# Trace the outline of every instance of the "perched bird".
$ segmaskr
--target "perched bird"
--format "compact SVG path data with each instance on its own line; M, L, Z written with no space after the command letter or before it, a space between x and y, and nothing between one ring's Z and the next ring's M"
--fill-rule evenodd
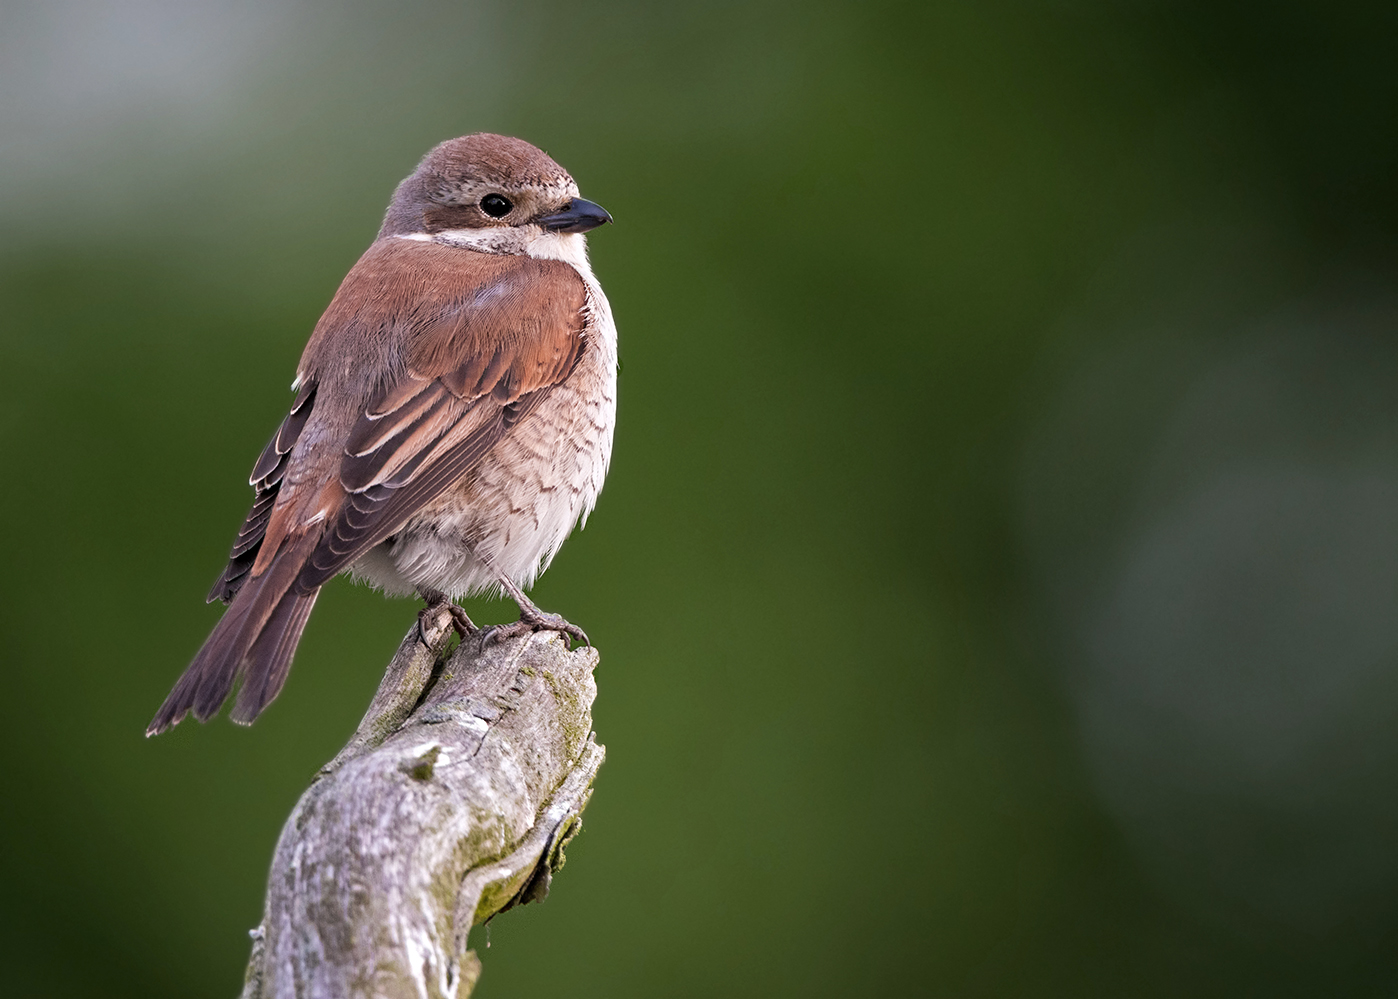
M494 589L518 602L521 618L484 638L553 628L586 641L582 630L538 608L524 595L575 526L593 508L609 462L615 418L618 345L610 307L588 264L584 233L611 220L606 210L580 197L574 179L543 151L520 139L476 133L440 144L397 188L377 238L349 272L314 330L299 363L290 411L252 469L255 501L210 596L230 605L155 717L146 734L165 732L191 711L202 722L215 714L239 682L232 720L248 725L278 695L321 585L345 570L393 595L421 595L432 612L446 602L462 635L478 631L453 598Z

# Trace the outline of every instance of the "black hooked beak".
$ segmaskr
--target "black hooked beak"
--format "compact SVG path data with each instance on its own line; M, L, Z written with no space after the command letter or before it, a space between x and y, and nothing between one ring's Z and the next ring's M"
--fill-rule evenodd
M576 233L583 233L613 220L608 212L599 205L581 198L574 198L563 210L537 218L536 223L551 232Z

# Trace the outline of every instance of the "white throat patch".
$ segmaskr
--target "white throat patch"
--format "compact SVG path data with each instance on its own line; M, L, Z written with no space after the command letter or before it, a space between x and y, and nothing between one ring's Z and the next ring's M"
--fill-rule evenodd
M454 229L433 233L420 232L398 235L394 238L423 242L432 242L496 254L526 255L538 259L559 260L570 264L587 276L591 273L587 258L586 242L583 234L550 232L533 225L518 227L494 227L482 229Z

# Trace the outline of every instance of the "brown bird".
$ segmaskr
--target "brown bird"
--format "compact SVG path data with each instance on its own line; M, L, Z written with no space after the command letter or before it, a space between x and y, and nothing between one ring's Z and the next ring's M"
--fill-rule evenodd
M420 594L432 609L461 596L495 589L519 603L521 620L486 637L549 628L586 640L582 630L537 608L524 594L595 503L609 462L615 418L617 347L610 307L588 264L584 232L611 220L601 207L581 198L573 178L543 151L517 138L479 133L441 143L397 188L377 238L348 274L312 334L298 366L291 409L252 470L255 501L209 598L230 605L153 720L146 734L165 732L191 711L201 722L213 716L241 680L232 720L248 725L277 695L322 584L345 570L392 595ZM448 603L459 631L477 631L461 607Z

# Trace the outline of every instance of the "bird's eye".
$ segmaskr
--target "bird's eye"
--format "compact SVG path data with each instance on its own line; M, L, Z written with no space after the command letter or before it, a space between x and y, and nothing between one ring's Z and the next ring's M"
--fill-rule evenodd
M500 194L491 193L481 199L480 208L484 213L493 218L500 218L506 215L512 210L513 206L509 200Z

